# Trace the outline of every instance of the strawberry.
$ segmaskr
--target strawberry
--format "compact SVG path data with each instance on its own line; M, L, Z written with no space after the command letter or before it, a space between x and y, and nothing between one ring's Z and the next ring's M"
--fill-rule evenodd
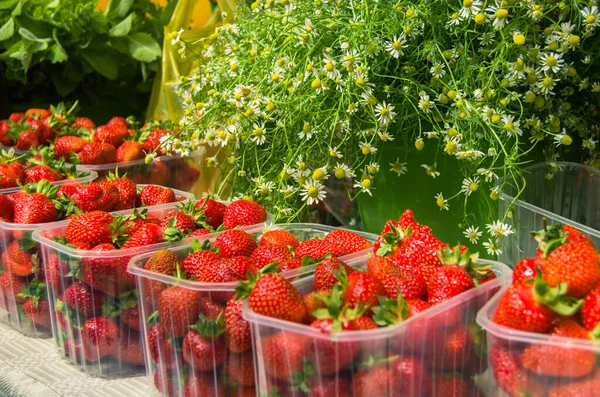
M321 377L313 379L310 389L310 397L326 397L349 396L351 395L351 387L348 378L337 376L333 376L329 377Z
M50 110L46 109L36 108L31 108L26 111L24 115L27 116L34 116L38 118L39 119L44 119L48 117L52 114Z
M147 224L151 224L160 225L161 221L153 215L148 213L148 209L144 209L140 211L134 209L132 213L127 215L124 215L122 219L126 222L123 223L123 228L126 234L130 236L134 234L142 225Z
M361 271L355 271L341 278L341 283L344 290L342 299L344 303L349 305L350 308L354 308L359 304L368 311L372 306L376 306L378 303L378 296L384 295L384 289L382 284L376 279Z
M207 199L202 199L196 202L195 207L200 210L203 216L204 221L214 229L217 229L223 222L223 217L225 212L226 206L225 204L219 202L209 198L205 198Z
M158 304L158 311L160 319L168 335L175 337L182 337L186 334L188 327L196 322L200 313L199 301L201 296L200 292L179 287L174 286L168 288L162 292Z
M346 256L347 252L343 247L315 238L300 242L295 249L295 254L296 258L302 258L305 256L309 256L312 261L323 259L327 254L331 254L334 257Z
M18 276L22 276L24 277L32 275L34 272L34 267L39 267L39 260L37 256L32 256L36 253L35 244L29 237L22 237L24 238L14 240L9 244L6 250L2 255L2 261L5 269Z
M125 249L137 247L141 247L159 243L165 241L162 226L150 223L146 223L141 225L137 231L123 244L121 248Z
M200 229L197 229L188 235L189 238L194 238L192 237L199 238L205 236L212 233L208 230L203 228L198 228Z
M65 228L65 236L70 244L84 243L90 246L95 246L106 243L111 243L114 229L111 227L113 223L113 216L105 212L99 211L93 211L91 212L78 215L72 218Z
M176 274L178 266L182 266L178 256L174 253L166 249L161 249L148 258L148 259L143 269L160 274L171 275ZM161 292L167 288L167 285L157 280L148 279L144 282L145 298L151 302L158 302Z
M25 298L20 296L22 290L27 287L28 282L25 277L21 277L14 275L7 271L4 271L0 276L0 297L6 303L23 303L27 300Z
M179 159L172 168L173 170L173 177L172 186L180 190L186 191L190 191L199 178L200 176L200 170L198 166L188 159Z
M27 129L20 134L15 145L17 149L24 150L28 150L31 148L37 148L40 144L39 135L37 131L31 129Z
M321 292L330 292L335 284L339 282L338 278L336 277L336 273L343 269L346 274L350 274L355 270L337 258L328 258L318 263L314 271L313 286L314 291Z
M444 265L438 268L428 281L428 295L427 302L433 305L440 303L475 287L473 279L467 270L468 267L473 266L473 263L477 261L478 254L470 255L467 250L461 255L460 250L456 250L452 251L448 249L440 252L440 256L441 260Z
M189 254L184 260L182 265L183 269L187 272L189 277L198 277L203 271L205 267L211 266L215 262L220 260L220 257L215 253L211 251L207 250L202 250Z
M19 224L36 224L56 221L58 214L51 197L57 193L57 188L49 185L48 181L43 181L38 184L37 192L19 196L14 203L14 213L13 222ZM44 182L48 184L46 186Z
M163 137L168 135L169 133L168 131L161 129L153 129L150 133L146 139L143 143L143 148L146 153L150 153L155 152L160 156L165 154L164 149L160 145L160 139Z
M274 245L261 245L255 249L252 253L251 258L256 267L260 269L266 266L271 263L276 262L280 263L286 260L290 260L294 258L293 254L286 248L280 246Z
M130 128L130 126L131 126L129 122L126 118L118 116L115 116L108 121L107 125L113 127L120 127L126 129Z
M216 382L212 374L206 374L195 372L189 376L185 384L184 393L185 397L217 397L226 395L223 385L224 382ZM243 397L242 395L237 397Z
M569 243L561 245L546 256L546 260L544 266L543 280L547 282L550 287L555 287L560 283L568 283L567 295L577 298L583 298L600 283L600 256L593 246L586 243Z
M119 256L104 258L96 258L92 256L83 260L84 267L83 274L85 283L95 290L101 291L112 297L118 297L122 294L135 288L135 281L134 276L127 272L127 266L129 261L128 257ZM112 251L116 249L112 244L104 243L94 247L90 251Z
M195 371L211 371L218 367L225 361L226 351L224 336L222 335L224 331L222 315L216 320L210 320L200 314L197 322L189 327L190 331L185 336L183 342L183 358Z
M277 245L285 248L290 247L294 249L298 246L299 242L295 236L289 232L284 230L272 230L264 232L260 240L260 245Z
M30 299L25 302L23 306L23 310L27 317L35 324L43 327L50 331L51 327L51 320L49 304L47 300L38 299Z
M123 340L119 349L117 357L120 361L134 366L144 366L145 362L144 352L142 344L139 337L133 335L129 335L129 337Z
M284 272L293 270L302 267L302 261L297 259L290 259L292 260L287 260L280 262L277 266L277 272L282 273Z
M470 357L474 342L473 337L469 330L466 326L461 324L453 329L449 330L444 327L444 329L436 329L432 337L427 340L433 343L428 343L426 347L426 355L436 358L431 360L435 368L443 370L456 370L461 371L462 366L466 364Z
M356 397L393 396L394 395L392 391L392 372L384 366L377 366L369 368L361 369L354 374L352 396Z
M329 233L325 236L324 241L333 243L334 244L343 247L347 252L349 254L368 249L372 247L371 243L363 237L359 235L348 230L341 229L337 229Z
M581 310L581 316L582 322L585 328L591 331L595 329L600 323L600 286L598 286L588 293L588 295L584 299Z
M579 396L577 397L595 397L597 394L600 387L600 371L596 370L593 375L584 378L576 379L569 381L556 382L550 386L547 396L552 397Z
M234 384L246 386L255 386L253 356L251 352L248 353L242 354L233 353L228 355L225 362L225 371L229 378Z
M4 145L5 146L13 146L14 142L12 138L8 133L10 131L11 127L6 121L0 121L0 144Z
M246 280L249 273L254 275L257 273L257 269L251 259L245 256L236 256L229 258L225 258L218 262L220 265L225 267L232 271L236 278L236 279L231 281Z
M538 273L533 281L517 283L508 287L500 300L499 305L492 319L495 323L519 330L540 333L546 333L551 330L553 321L557 318L558 314L565 316L573 315L579 308L582 302L569 302L563 299L567 288L564 284L558 287L550 288L542 279L541 274Z
M502 389L508 393L512 393L515 376L520 369L520 365L517 353L497 343L492 345L489 358L493 375L495 381Z
M176 395L175 389L179 386L176 385L176 380L173 375L169 369L164 367L158 366L154 374L153 379L154 385L156 389L161 395L169 397L175 397ZM195 379L195 376L193 376L188 379L188 383ZM191 391L189 395L186 391L186 396L191 395Z
M155 363L170 369L171 368L177 367L179 354L173 344L173 340L167 336L164 326L161 323L157 323L149 329L147 336L147 342L151 358Z
M594 247L594 245L590 238L585 234L572 226L557 223L552 225L545 225L543 230L537 231L531 233L539 244L538 254L549 254L551 250L556 248L557 244L564 243L583 243Z
M107 143L94 142L88 143L78 152L78 157L81 164L90 165L98 165L114 163L116 162L116 148L112 145Z
M264 208L259 204L250 200L239 199L227 206L223 215L223 224L226 229L232 229L241 226L248 226L267 221L267 214Z
M120 146L129 136L129 133L126 128L123 128L119 126L102 125L97 127L92 137L92 142L104 143L109 144L116 148Z
M109 212L115 210L120 201L119 191L117 187L106 183L95 183L93 182L86 185L79 185L70 196L76 206L84 212L99 211Z
M536 274L536 267L542 269L542 260L538 257L533 258L527 258L522 260L516 264L513 273L512 279L514 283L520 282L529 279L535 278Z
M149 183L157 185L170 185L171 181L171 172L169 167L163 162L159 160L156 160L150 164L150 169L147 176Z
M303 336L294 333L282 332L278 332L262 338L260 342L262 347L263 359L263 366L268 375L276 379L283 380L289 380L296 374L302 371L304 354L306 342Z
M209 265L203 268L201 272L197 276L197 281L209 283L221 283L238 281L247 279L245 274L241 275L237 270L230 267L233 263L234 267L241 258L240 268L247 268L252 265L250 260L245 257L233 257L227 259L227 263L225 259L213 262ZM213 297L220 295L215 293Z
M131 209L135 207L137 193L136 184L132 181L124 177L119 177L118 173L113 174L111 173L108 178L106 182L102 183L103 186L111 186L117 189L119 196L119 200L115 206L115 210Z
M176 201L174 193L172 189L160 186L152 185L148 185L143 188L140 194L141 201L144 206L150 206L171 203Z
M258 277L250 276L249 281L239 284L236 290L238 293L238 299L248 297L249 307L256 313L271 317L298 323L304 323L307 319L308 314L301 294L291 283L280 275L275 273L267 273L259 272ZM262 271L269 271L269 266Z
M161 222L161 226L166 234L172 234L177 238L187 235L194 231L197 227L196 221L192 215L183 212L179 210L172 210L163 218ZM177 229L177 231L173 231L170 233L169 229Z
M563 347L553 343L546 343L542 344L532 344L525 348L520 357L522 367L540 375L556 377L575 378L584 376L590 373L594 370L596 361L595 353L591 351L569 347ZM590 335L588 331L574 320L569 318L561 318L551 332L551 335L555 336L590 340Z
M242 301L233 298L228 300L225 308L224 317L226 333L226 344L228 349L233 352L240 353L248 351L252 348L252 343L250 325L242 316Z
M89 286L81 281L77 280L64 290L62 297L63 302L82 316L87 318L100 312L103 305L106 299L105 295L97 291L92 290Z
M116 162L127 162L144 159L145 155L142 144L138 142L134 141L126 141L117 148L116 155Z
M210 297L203 297L200 301L200 311L203 316L210 320L217 320L219 316L221 316L225 309L225 305L214 301L210 298L213 298L209 296Z
M72 127L77 128L84 128L88 130L92 130L96 127L94 122L90 119L86 117L77 117L73 123L72 122Z
M121 329L115 324L113 320L105 317L94 317L85 321L81 335L85 355L87 360L93 362L97 361L102 358L117 352L119 347L121 335Z
M0 164L0 188L4 189L5 188L17 187L19 184L23 184L25 181L25 176L24 172L23 167L20 163L16 162L12 162L7 164Z
M241 255L246 256L250 256L257 247L257 244L251 235L241 230L226 230L217 237L214 242L214 247L220 247L219 255L224 258Z
M25 169L24 173L25 183L33 183L45 180L53 182L58 181L64 179L62 175L57 171L53 169L46 165L40 164L34 166L30 168Z
M389 298L395 299L398 294L398 287L406 299L425 299L427 292L427 286L423 280L404 268L399 267L386 258L376 255L372 255L369 259L367 265L367 273L381 282L385 290L385 295Z
M57 159L63 159L68 160L71 153L78 153L90 142L80 137L72 135L65 135L57 138L55 141L52 149Z
M440 376L435 378L432 385L433 391L433 395L441 397L467 397L472 395L471 389L467 383L463 379L457 375L451 375L447 377L445 376Z
M432 381L428 371L422 359L414 356L402 356L389 364L389 369L391 373L392 382L394 393L411 396L424 395L429 395Z
M401 293L397 292L395 298L389 298L385 296L378 296L378 304L372 308L374 314L373 319L378 326L387 326L397 324L430 307L426 302L419 300L405 300Z
M121 323L125 325L131 329L136 331L140 331L140 314L139 309L136 305L135 307L131 307L122 311L120 317Z

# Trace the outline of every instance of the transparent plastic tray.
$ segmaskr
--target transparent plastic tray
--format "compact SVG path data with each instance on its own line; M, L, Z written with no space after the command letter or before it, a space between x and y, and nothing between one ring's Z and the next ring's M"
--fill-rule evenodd
M146 262L155 252L150 252L134 257L129 264L129 270L136 278L141 308L142 330L145 339L146 357L146 366L149 385L155 394L161 394L157 389L155 381L164 384L173 382L175 395L184 395L185 383L183 379L189 379L193 372L193 366L185 365L180 352L173 351L159 356L162 362L169 362L171 366L168 372L161 372L157 364L152 358L148 335L156 319L159 295L154 293L159 288L177 287L196 293L198 300L224 310L226 301L235 294L237 282L223 283L206 283L181 279L171 276L157 273L144 269ZM206 367L212 369L203 371L202 380L221 390L228 390L229 395L254 395L254 381L248 382L244 380L243 384L232 381L229 371L253 360L251 351L239 352L232 352L226 348L222 348L223 356L206 356ZM337 228L314 224L276 224L265 227L263 226L247 228L246 232L258 239L267 230L286 230L296 236L300 241L316 237L322 237ZM290 278L302 277L311 274L314 270L314 265L297 270L284 272L283 275ZM191 244L170 249L183 260L191 251ZM349 263L365 255L365 251L339 258ZM358 232L362 236L372 242L376 239L376 235ZM187 323L189 327L195 323L196 318ZM208 236L211 243L217 237Z
M525 169L525 177L526 187L518 201L513 200L517 193L516 189L509 185L504 186L499 201L499 213L502 217L508 210L512 210L512 218L505 221L512 222L515 231L514 240L505 246L499 259L505 263L515 264L524 258L535 257L537 244L529 232L543 229L543 218L547 219L548 224L561 223L572 226L589 235L596 247L600 247L600 171L577 163L558 162L559 171L553 174L551 179L546 179L547 165L543 163L534 165ZM499 179L500 186L503 180Z
M58 181L49 182L53 185L59 186L66 185L79 184L83 184L91 182L98 178L98 174L94 171L90 171L80 170L80 172L88 173L88 175L76 178L69 178ZM14 187L10 188L0 189L0 195L4 195L14 193L19 191L22 189L19 187Z
M463 382L469 392L460 395L479 396L481 391L475 386L475 378L487 370L486 348L481 343L481 330L475 323L475 315L488 299L504 285L510 282L511 270L503 263L483 261L491 264L497 278L429 309L396 325L367 331L342 332L329 336L307 325L297 324L268 317L252 312L246 300L243 305L243 316L251 325L255 357L254 361L258 396L268 396L276 394L302 396L299 388L327 390L345 395L368 395L373 397L400 396L443 396L446 391L441 381L441 377L453 377ZM313 291L313 277L310 276L294 282L303 294ZM354 267L365 267L368 260L368 255L352 259L348 264ZM302 372L310 374L305 385L299 384ZM274 338L279 340L279 349L271 349ZM410 375L413 367L415 375Z

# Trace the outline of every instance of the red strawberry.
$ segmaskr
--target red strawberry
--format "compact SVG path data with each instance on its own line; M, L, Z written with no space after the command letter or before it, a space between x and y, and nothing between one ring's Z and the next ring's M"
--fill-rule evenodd
M222 334L224 331L222 317L216 321L208 319L201 315L197 322L190 326L190 330L185 336L183 342L183 359L196 371L213 371L225 361L226 353L225 340Z
M9 120L15 123L20 123L23 118L25 117L25 113L20 113L14 112L16 113L11 113L9 116Z
M70 153L79 153L89 142L81 137L69 135L57 137L54 143L53 150L55 154L57 159L62 159L69 160Z
M600 256L593 246L586 243L568 243L560 246L551 252L546 258L544 266L543 280L547 282L550 287L555 287L562 283L567 283L568 287L567 291L567 295L577 298L583 298L600 283Z
M176 380L173 376L174 374L167 368L162 367L158 366L154 374L153 379L154 385L160 394L164 396L171 397L175 397L176 395ZM187 380L190 382L196 377L194 375ZM189 394L186 393L186 396L191 395L191 393Z
M192 215L182 212L179 210L171 210L161 222L161 226L166 233L169 228L174 228L178 230L179 234L187 235L194 231L197 227L196 221Z
M105 243L111 243L113 231L110 229L113 222L113 216L105 212L99 211L93 211L88 213L78 215L72 218L66 227L65 232L65 236L70 244L85 243L90 246L94 246Z
M123 244L121 248L125 249L137 247L141 247L156 244L165 241L162 226L150 223L145 223L139 227L137 231Z
M361 369L355 373L353 379L353 384L354 388L352 392L352 397L363 397L386 396L393 396L392 381L392 372L384 366L376 366L371 368Z
M276 379L285 380L289 380L296 374L302 371L304 351L306 342L303 336L294 333L280 332L262 338L261 342L263 357L263 365L268 375Z
M239 256L213 262L209 265L203 268L197 277L197 281L209 283L221 283L239 281L246 279L246 273L241 273L246 269L254 274L256 271L248 257ZM224 294L214 293L213 298ZM229 299L228 295L225 299Z
M378 297L385 294L382 284L376 279L361 271L355 271L347 275L347 279L341 281L344 291L342 298L344 303L349 305L350 308L354 308L359 303L368 310L369 308L378 304Z
M227 303L224 314L226 333L226 344L228 349L233 352L240 353L248 351L252 348L252 343L250 325L247 321L242 318L242 301L231 298Z
M253 237L249 234L240 230L227 230L222 233L215 239L214 246L220 248L219 255L224 258L241 255L246 256L250 256L257 247L257 245Z
M72 127L79 128L84 128L89 130L93 130L95 127L95 123L90 119L86 117L80 117L76 118L72 125Z
M338 259L334 258L329 258L320 262L315 269L313 283L313 290L319 292L330 292L333 286L339 282L338 278L336 277L336 273L342 269L347 274L353 273L354 269Z
M536 257L534 258L527 258L522 260L516 264L513 273L512 279L514 283L520 282L529 279L535 278L536 274L536 267L542 269L542 262L540 257Z
M34 261L36 261L32 255L36 253L35 249L35 243L29 238L25 237L20 239L12 241L2 255L2 261L5 269L18 276L31 276L34 272Z
M102 186L111 186L117 189L119 196L119 200L115 206L115 210L119 210L130 209L135 207L137 193L136 184L132 181L124 177L119 177L116 175L110 175L106 182L102 183Z
M228 206L227 207L223 215L223 224L226 229L232 229L239 226L248 226L267 221L267 214L264 208L259 204L252 201L242 199L235 201Z
M432 337L427 339L433 343L428 343L426 349L426 353L435 358L431 360L435 368L446 370L460 370L466 364L470 357L474 342L473 337L468 328L462 324L450 330L445 328L441 329L436 329Z
M433 386L433 395L443 397L467 397L472 395L471 388L462 378L457 375L450 375L449 377L443 376L439 376L434 379Z
M19 162L13 162L8 164L0 164L0 188L4 189L5 188L17 187L19 184L23 184L25 181L25 176L24 172L23 167Z
M62 175L57 171L46 165L40 164L27 169L24 171L25 183L34 183L43 180L51 181L52 182L62 180L64 179Z
M160 225L161 221L153 215L148 213L148 209L144 209L138 212L135 208L132 213L123 217L125 221L123 225L123 229L125 229L125 234L130 236L137 232L140 227L145 224L151 224Z
M585 328L591 331L595 329L600 323L600 286L598 286L588 293L583 302L581 310L581 316L582 322Z
M131 329L136 331L140 331L140 315L139 308L136 306L124 310L121 312L120 319L121 323L127 326Z
M579 397L593 397L597 396L598 390L600 387L600 371L597 369L593 375L583 378L556 382L550 386L547 396L552 397L578 396Z
M291 260L286 260L281 262L277 267L277 272L282 273L284 272L293 270L302 267L302 261L297 259L293 259Z
M326 397L351 396L351 389L350 382L347 378L340 376L333 376L329 377L320 377L313 379L310 389L310 397Z
M14 203L14 213L13 222L19 224L36 224L56 221L57 217L57 211L50 197L43 193L33 193L19 196Z
M589 245L593 247L594 245L591 239L585 234L572 226L568 225L562 225L562 229L567 235L567 241L573 243L584 243Z
M420 358L413 356L403 356L391 362L389 366L391 372L392 382L394 393L401 395L415 396L420 395L429 395L432 381L424 362Z
M185 397L217 397L226 395L223 385L224 382L215 381L212 373L205 374L196 372L191 374L186 381L184 393ZM242 395L237 397L243 397Z
M295 236L289 232L285 230L271 230L265 232L262 236L260 241L260 245L277 245L285 248L290 247L294 249L298 246L299 242Z
M342 343L326 339L319 339L315 338L311 343L307 344L305 354L307 359L318 366L320 375L332 375L339 372L353 361L358 351L351 343L347 342ZM317 319L310 324L310 326L327 335L330 335L335 332L352 330L350 322L343 318L336 318L325 317ZM338 293L332 295L336 295L339 300L339 290Z
M217 320L221 316L225 309L225 305L217 302L213 301L211 296L203 297L200 301L200 308L201 314L210 320Z
M175 253L166 249L162 249L153 254L147 261L143 268L149 271L161 274L169 275L173 275L177 272L177 267L182 265L179 258ZM145 297L149 302L158 302L161 292L167 288L167 285L157 280L146 279L144 283Z
M28 150L31 148L36 148L40 145L40 141L38 132L31 129L29 129L22 132L18 138L16 144L16 148L22 150Z
M204 221L214 229L217 229L223 222L223 217L226 209L226 205L224 204L209 198L205 199L202 199L195 203L195 207L201 210L204 218Z
M98 165L114 163L116 162L116 149L113 145L106 143L93 142L87 144L80 150L78 154L79 160L81 164L90 165Z
M163 366L170 369L176 367L178 364L178 357L180 356L172 342L172 339L167 336L164 326L160 323L157 323L149 329L147 338L150 355L153 361L160 366Z
M171 180L171 172L169 167L163 162L159 160L156 160L150 164L150 170L147 176L149 183L157 185L170 185L172 181Z
M200 308L199 301L201 296L200 292L179 287L174 286L168 288L162 292L158 304L158 310L160 319L168 335L176 337L182 337L186 334L188 327L196 322L200 313Z
M252 253L251 257L253 262L259 270L271 263L276 262L280 263L286 260L290 260L294 258L293 254L286 248L280 246L274 245L261 245L255 249Z
M4 303L24 303L26 300L26 298L19 296L23 289L27 287L28 283L27 279L23 277L16 276L5 270L0 276L0 291L1 293L0 298L4 298Z
M200 229L197 229L187 236L190 238L194 238L192 237L199 238L200 238L209 234L211 234L212 233L208 230L203 228L198 228Z
M128 257L119 256L104 258L95 258L92 256L84 259L84 271L83 275L85 283L95 290L101 291L110 296L116 297L135 288L135 280L132 274L127 272L127 266L129 261ZM116 248L111 244L104 243L94 247L90 251L112 251Z
M118 116L115 116L108 121L107 125L111 126L112 127L120 127L126 129L130 127L130 123L129 122L126 118Z
M78 208L85 212L96 211L102 211L109 212L115 210L119 204L120 200L119 190L113 185L105 183L95 183L93 182L86 185L79 185L70 196Z
M7 122L3 120L4 121L0 121L0 144L1 144L5 146L13 146L14 142L12 138L8 133L10 131L11 127Z
M96 128L95 132L92 136L92 141L95 142L110 144L116 148L120 146L129 136L129 133L126 128L119 126L101 125Z
M347 254L345 248L339 246L319 239L313 238L299 243L295 249L295 254L296 258L302 258L305 256L309 256L312 261L319 260L326 256L327 254L331 254L334 257L339 257Z
M423 280L404 268L399 267L386 258L376 255L372 255L369 259L367 265L367 273L381 282L385 290L385 295L390 298L395 299L398 294L399 287L405 299L425 299L427 294L427 286Z
M243 280L247 280L248 273L256 274L257 269L251 259L245 256L234 256L234 257L222 259L220 262L221 265L226 267L230 269L235 275L237 279L233 281Z
M243 354L237 354L235 353L229 354L225 362L225 372L227 373L228 377L234 384L246 386L251 386L255 385L253 356L251 352Z
M88 361L94 362L106 356L114 354L118 350L121 336L121 329L115 324L113 320L105 317L95 317L86 321L81 333L85 356Z
M51 320L49 304L47 300L39 299L29 299L24 303L23 308L24 312L31 321L35 324L43 327L50 331L51 327Z
M594 352L588 350L578 349L571 347L563 347L553 343L545 343L543 344L532 344L525 348L520 357L520 361L523 367L539 375L556 377L575 378L585 376L594 370L596 361L596 357ZM569 318L561 318L550 334L556 336L589 340L590 338L589 332L574 320Z
M428 281L428 295L427 302L433 305L440 303L475 287L475 284L472 277L466 269L478 258L471 255L467 251L461 255L460 250L456 250L452 251L448 249L440 252L441 259L444 264L434 273Z
M325 236L324 240L345 248L348 254L353 253L371 248L372 246L371 242L370 242L363 237L359 235L348 230L341 229L337 229L329 233Z
M121 346L119 349L117 357L120 361L134 366L142 366L145 364L145 360L143 347L139 337L130 334L129 337L121 342Z
M38 120L39 119L44 119L52 115L51 111L47 109L35 108L31 108L26 111L24 115L27 116L36 116Z
M303 297L297 289L287 280L280 275L275 273L259 274L258 279L240 284L236 289L238 292L238 298L248 297L249 305L252 310L259 314L280 319L298 323L304 323L307 319L308 314L305 307Z
M211 265L215 262L220 260L220 257L212 251L205 250L202 250L192 253L185 258L182 265L183 269L188 273L188 277L197 277L202 273L204 268Z
M143 143L143 148L146 153L150 153L155 151L160 156L166 154L161 146L160 148L160 139L163 137L168 135L169 133L168 131L161 129L153 129L149 135Z
M176 201L174 193L172 189L160 186L154 185L149 185L144 187L140 193L141 202L145 206L150 206L171 203Z
M144 159L145 158L145 154L143 150L143 146L139 142L133 141L126 141L117 148L116 155L116 162L127 162Z
M94 316L96 313L100 313L102 306L106 299L105 295L97 291L92 290L89 286L81 281L77 280L71 285L65 289L62 298L63 303L67 305L84 317Z

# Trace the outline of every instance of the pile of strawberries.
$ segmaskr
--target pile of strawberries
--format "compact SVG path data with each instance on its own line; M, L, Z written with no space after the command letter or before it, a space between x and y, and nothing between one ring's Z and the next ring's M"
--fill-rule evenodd
M492 319L497 324L521 331L549 335L546 342L534 341L528 344L498 338L491 348L490 359L496 383L511 396L531 395L536 396L596 396L600 386L600 372L597 368L597 352L592 343L600 333L600 256L589 237L574 228L557 224L535 233L539 246L538 254L533 258L524 259L515 266L512 283L503 294ZM590 345L587 349L569 345L565 339L553 340L557 337L572 338L582 343L589 341Z
M341 256L371 248L372 244L361 236L346 230L334 230L322 238L311 238L302 242L290 230L267 230L255 237L241 230L226 230L213 240L211 245L207 239L203 244L196 240L191 251L187 249L179 250L179 254L165 249L154 253L144 265L144 269L157 273L201 282L203 287L196 290L178 286L175 278L169 284L143 277L141 301L144 306L145 318L149 319L147 339L151 358L154 364L154 379L157 389L170 396L178 393L187 396L212 395L225 395L226 391L234 395L255 395L252 349L252 343L249 324L242 318L242 301L235 298L236 281L252 279L269 269L284 272L319 261L323 257ZM213 288L207 283L219 283Z
M129 366L141 366L144 362L139 333L140 328L136 286L134 276L126 271L131 256L145 252L153 245L193 235L203 235L221 228L236 228L262 222L268 218L264 208L255 202L239 200L227 205L211 199L205 199L180 205L174 209L133 211L130 215L115 216L103 211L94 211L73 216L65 228L48 229L48 237L68 246L87 251L85 255L75 255L44 247L45 274L51 305L48 316L55 315L59 338L59 345L67 355L77 362L96 362L102 359L104 364L90 367L94 371L108 376L112 367L120 376L127 372ZM120 255L117 250L128 250Z
M63 105L59 105L58 107L49 109L39 109L35 108L29 109L24 113L12 113L7 120L0 121L0 144L8 147L13 146L21 150L28 150L31 148L36 148L41 145L48 145L52 143L56 136L57 129L65 118L67 113Z

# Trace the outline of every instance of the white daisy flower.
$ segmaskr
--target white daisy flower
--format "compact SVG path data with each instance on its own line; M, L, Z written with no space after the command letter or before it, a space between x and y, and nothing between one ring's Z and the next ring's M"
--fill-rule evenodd
M355 177L356 176L354 171L344 163L338 162L333 168L333 173L336 178L339 179L349 178L350 179Z
M477 243L482 235L482 231L479 231L479 227L471 226L462 233L466 236L465 237L469 239L472 244L477 244Z
M362 193L366 193L370 196L372 196L371 189L373 189L371 186L372 182L370 178L364 178L361 180L355 180L355 182L352 187L359 188Z
M592 27L597 27L600 23L600 21L598 17L598 7L595 5L591 6L587 6L582 10L581 11L584 22L587 26Z
M592 138L587 138L589 139L584 140L582 144L582 148L592 151L596 150L597 145L597 141Z
M382 103L378 103L375 108L375 112L378 120L381 124L386 125L390 124L393 120L396 115L394 111L394 105L388 105L385 101Z
M468 18L477 14L481 11L482 5L482 1L480 0L463 0L463 6L460 10L460 14L462 18Z
M404 54L403 49L407 47L405 35L401 34L400 36L394 36L393 40L387 43L385 48L388 53L392 56L397 59Z
M433 106L428 95L422 95L420 99L418 105L418 107L422 110L427 113L431 112L431 110Z
M422 166L425 170L427 175L430 176L435 179L437 177L441 175L441 173L440 172L436 170L436 166L435 162L432 166L425 164L421 164L421 168Z
M484 248L486 248L488 254L491 255L498 255L502 254L502 251L499 246L497 242L495 242L490 239L488 241L483 243Z
M261 145L265 143L266 137L266 131L264 123L259 125L259 124L254 123L253 126L252 136L251 140L260 146Z
M433 76L437 78L441 78L446 74L445 65L440 63L436 63L430 68L430 72Z
M436 194L435 198L437 206L440 208L440 211L445 210L449 210L448 200L447 202L446 198L445 200L442 193L441 192L437 194Z
M487 230L490 235L497 238L504 237L508 236L514 233L513 228L508 224L504 223L499 220L495 220L492 224L487 224L486 227Z
M255 195L258 196L267 196L273 191L275 187L275 183L272 181L264 181L258 184L257 183L257 188L255 190Z
M407 163L401 163L399 158L397 158L397 160L393 163L389 163L390 167L391 165L390 171L395 172L399 177L407 172L407 166L406 168Z
M330 156L330 157L341 158L344 156L342 154L337 147L328 146L328 152Z
M507 8L503 8L496 5L490 5L486 10L489 18L493 21L492 25L494 29L499 30L503 29L508 22L509 16L509 11Z
M377 133L381 141L386 142L390 142L394 140L394 138L390 133L386 131L378 130Z
M479 187L480 181L478 177L471 177L469 178L465 178L462 183L461 186L461 192L465 194L466 196L470 196L473 192L477 191Z
M551 71L554 73L558 73L564 66L565 62L560 53L554 52L544 53L540 58L539 62L542 71L546 72Z
M502 116L502 122L507 132L508 137L509 136L513 136L515 134L517 135L522 136L523 133L520 127L520 121L515 121L513 115L509 115L507 114Z
M489 169L484 168L480 168L477 170L477 174L484 177L485 182L491 182L495 180L499 179L498 175L491 170Z
M307 202L308 206L309 205L317 204L325 199L326 195L324 185L320 182L312 179L306 181L302 187L300 193L302 200Z

